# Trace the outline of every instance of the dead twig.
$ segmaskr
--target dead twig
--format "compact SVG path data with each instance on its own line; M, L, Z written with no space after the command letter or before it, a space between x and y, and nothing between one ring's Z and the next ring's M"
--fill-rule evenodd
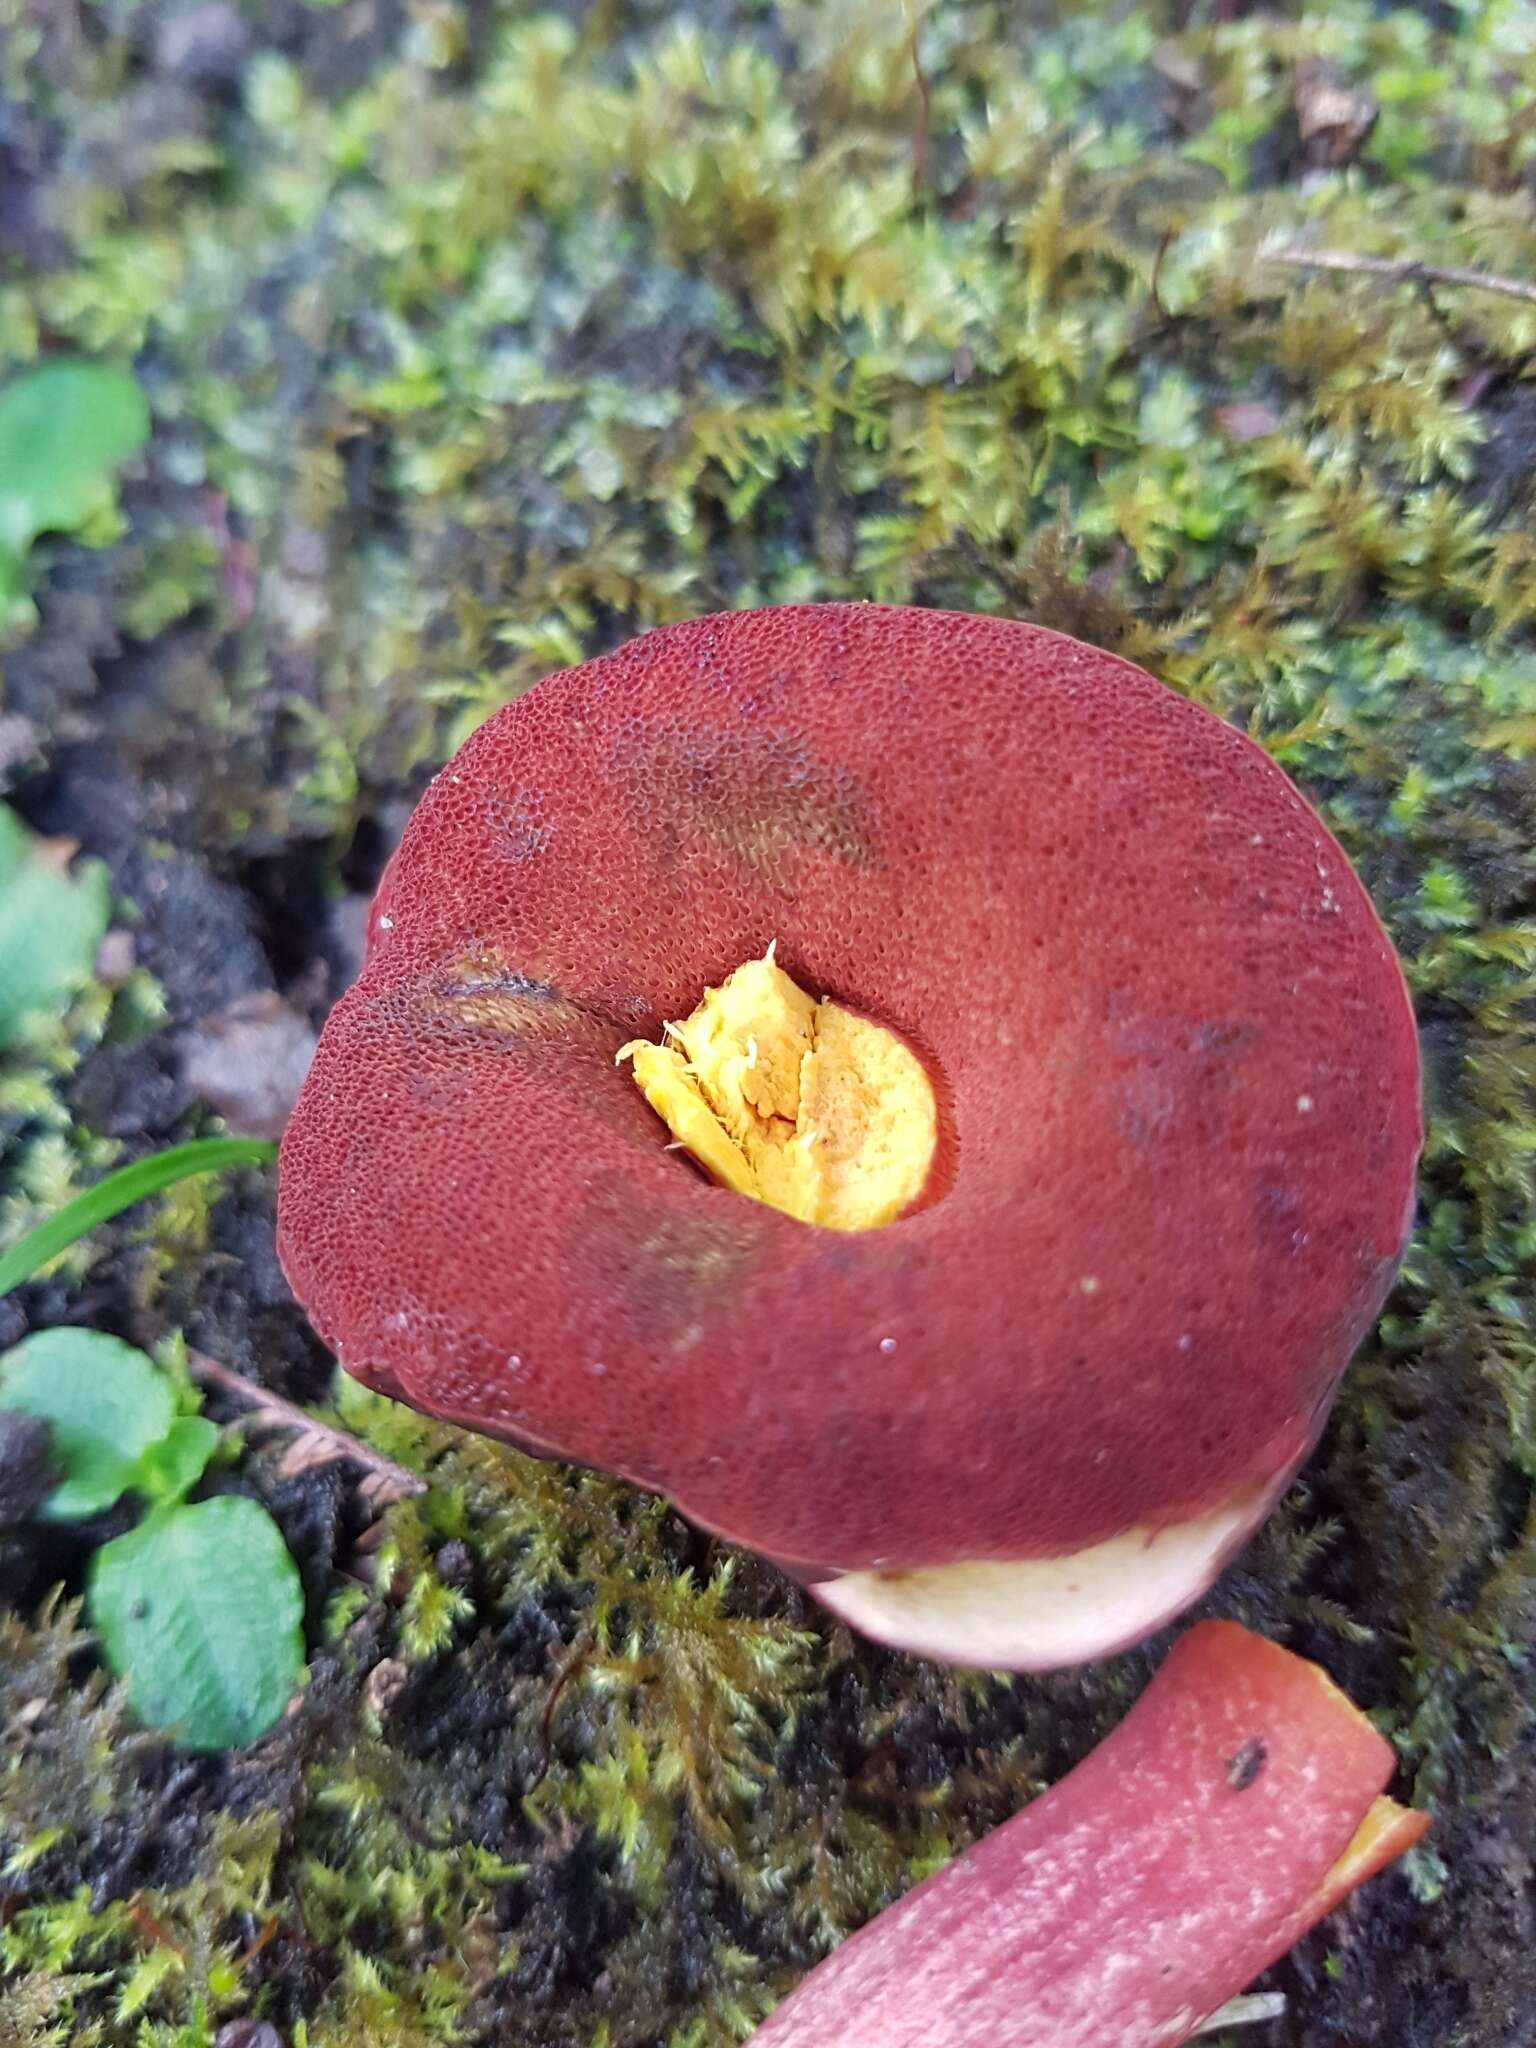
M1263 261L1292 267L1377 276L1404 283L1423 285L1441 284L1482 290L1536 305L1536 284L1457 266L1430 264L1411 259L1391 259L1335 250L1310 250L1283 248L1262 252Z
M187 1760L178 1765L138 1820L121 1849L97 1876L91 1893L94 1911L118 1893L144 1849L156 1840L162 1822L186 1795L197 1787L201 1775L198 1765ZM129 1913L152 1942L172 1947L185 1958L186 1948L154 1919L147 1908L129 1903Z
M297 1439L284 1455L279 1468L286 1476L327 1463L346 1461L362 1468L366 1475L358 1490L365 1499L380 1507L427 1490L427 1481L377 1452L352 1435L319 1421L300 1407L256 1385L228 1367L200 1351L188 1349L188 1369L202 1385L215 1387L254 1412L255 1428L294 1431Z
M596 1645L596 1639L591 1629L583 1627L558 1664L541 1720L542 1763L534 1784L538 1784L548 1772L553 1763L553 1723L555 1712L565 1688Z
M912 142L911 177L914 203L921 203L927 181L931 117L931 91L920 50L921 7L908 0L909 51L918 103Z
M1165 229L1159 241L1149 282L1149 296L1163 326L1172 325L1172 319L1161 297L1160 286L1161 273L1165 257L1174 238L1175 230L1170 226Z

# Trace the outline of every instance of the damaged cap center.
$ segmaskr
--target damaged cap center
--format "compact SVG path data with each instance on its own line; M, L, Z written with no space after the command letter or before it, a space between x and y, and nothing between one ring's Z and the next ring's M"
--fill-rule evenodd
M815 1000L777 965L772 945L763 959L746 962L704 996L686 1021L665 1025L666 1042L632 1041L617 1056L632 1061L635 1080L680 1145L721 1185L820 1227L856 1232L890 1223L912 1206L926 1184L938 1142L934 1090L919 1057L893 1031L826 998Z

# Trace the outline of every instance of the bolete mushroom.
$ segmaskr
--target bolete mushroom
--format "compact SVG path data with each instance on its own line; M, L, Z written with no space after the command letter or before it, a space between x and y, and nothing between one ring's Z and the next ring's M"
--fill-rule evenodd
M1391 1746L1318 1667L1231 1623L1203 1622L1181 1638L1130 1713L1076 1769L1001 1827L873 1920L817 1967L751 2038L754 2048L1175 2048L1350 1893L1422 1837L1429 1817L1381 1796L1397 1762Z
M1276 765L1246 737L1123 659L1023 623L913 609L831 604L722 615L659 631L539 685L476 732L426 792L379 887L364 972L334 1009L283 1143L278 1242L292 1286L351 1374L430 1413L665 1490L698 1523L779 1559L857 1628L924 1653L994 1667L1069 1664L1134 1641L1197 1597L1279 1494L1316 1437L1339 1376L1387 1293L1408 1233L1421 1132L1415 1026L1392 947L1340 848Z

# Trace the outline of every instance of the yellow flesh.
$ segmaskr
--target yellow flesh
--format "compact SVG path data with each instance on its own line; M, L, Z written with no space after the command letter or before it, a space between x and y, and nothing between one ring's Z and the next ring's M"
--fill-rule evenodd
M1384 1841L1396 1834L1405 1816L1405 1809L1386 1796L1378 1796L1367 1811L1345 1851L1326 1875L1318 1889L1330 1898L1341 1898L1379 1867L1379 1852Z
M718 1183L809 1223L840 1230L865 1230L893 1221L918 1196L927 1177L936 1144L937 1122L933 1091L918 1058L892 1032L825 999L816 1002L777 966L771 946L766 957L740 966L719 988L709 990L688 1020L667 1026L668 1044L633 1041L617 1057L632 1060L635 1081L676 1138Z

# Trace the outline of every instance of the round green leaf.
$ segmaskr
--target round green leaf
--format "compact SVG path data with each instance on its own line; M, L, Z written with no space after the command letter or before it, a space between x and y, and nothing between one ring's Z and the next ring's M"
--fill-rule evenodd
M134 1482L134 1465L144 1451L168 1435L176 1416L173 1384L141 1351L109 1335L85 1329L55 1329L34 1334L0 1357L0 1406L20 1410L49 1423L54 1460L66 1476L47 1501L45 1511L53 1519L83 1518L111 1506Z
M0 1049L13 1039L23 1018L32 1013L61 1013L73 993L90 974L110 913L110 890L106 868L99 862L85 862L72 872L60 843L36 839L11 809L0 803Z
M154 1513L139 1527L103 1547L94 1561L88 1585L88 1611L111 1668L125 1680L130 1707L145 1725L174 1734L187 1748L237 1748L256 1740L276 1722L297 1688L303 1670L302 1591L297 1570L275 1522L259 1504L243 1497L223 1496Z
M182 1416L173 1422L163 1438L147 1446L135 1462L131 1482L133 1489L156 1503L182 1500L202 1475L218 1443L219 1431L216 1425L203 1416Z
M67 358L44 363L17 378L0 393L0 550L20 558L37 535L50 530L70 531L82 524L101 503L115 468L147 438L150 421L145 397L132 375L109 365Z

